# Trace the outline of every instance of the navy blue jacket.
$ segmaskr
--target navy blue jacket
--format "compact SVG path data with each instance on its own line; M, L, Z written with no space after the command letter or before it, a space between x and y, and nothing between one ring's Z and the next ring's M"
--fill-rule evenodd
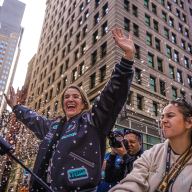
M39 149L34 167L34 172L44 180L46 181L47 177L47 169L49 164L51 180L50 185L53 190L58 192L71 191L80 191L80 190L93 188L99 184L101 173L101 169L104 157L106 146L106 137L114 125L117 117L127 99L128 94L133 76L132 62L122 58L120 63L116 64L110 79L95 102L90 111L82 113L72 118L68 121L63 120L57 121L49 120L42 116L40 116L35 112L21 105L16 105L13 110L18 120L22 122L34 132L38 138L42 140ZM32 179L30 191L45 191Z

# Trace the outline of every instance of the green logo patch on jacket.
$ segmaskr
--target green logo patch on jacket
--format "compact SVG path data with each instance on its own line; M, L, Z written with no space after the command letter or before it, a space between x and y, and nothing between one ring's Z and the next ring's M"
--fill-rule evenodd
M68 170L67 172L69 181L74 181L86 179L88 178L88 173L86 168L82 167L81 168L77 168Z

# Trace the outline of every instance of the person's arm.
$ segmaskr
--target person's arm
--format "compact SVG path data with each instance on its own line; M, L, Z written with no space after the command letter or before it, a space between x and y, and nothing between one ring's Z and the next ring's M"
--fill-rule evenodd
M43 139L48 132L51 124L53 122L52 120L48 120L46 117L38 115L36 112L22 105L16 105L13 107L13 111L15 114L17 119L20 121L30 129L39 139Z
M115 122L117 117L123 106L126 101L130 88L133 76L133 72L132 68L135 51L134 43L133 42L131 36L127 37L124 36L122 30L120 29L114 29L113 31L112 29L113 36L117 45L123 50L125 55L124 56L121 60L120 63L116 64L108 83L107 84L104 88L100 95L96 100L94 104L92 109L92 113L93 121L96 127L106 135L107 135L112 128Z
M39 115L35 112L24 106L19 104L18 101L18 97L13 87L11 87L9 91L9 95L8 96L4 94L6 100L8 105L10 106L15 114L17 119L23 123L34 132L39 139L43 139L47 132L52 121L47 119L44 117Z
M110 153L109 156L106 161L105 174L105 179L108 181L113 180L113 177L114 175L113 176L115 168L115 163L116 155L112 153Z

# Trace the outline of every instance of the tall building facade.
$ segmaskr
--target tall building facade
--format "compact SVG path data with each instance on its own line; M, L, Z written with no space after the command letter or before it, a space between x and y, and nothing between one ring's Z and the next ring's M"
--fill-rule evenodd
M0 7L0 115L3 110L4 106L3 97L2 93L3 94L9 86L13 77L15 73L15 68L20 51L19 45L23 30L21 27L21 22L23 15L25 7L25 4L17 0L4 0L3 4Z
M132 33L136 49L136 54L134 68L135 74L130 93L127 102L122 111L116 124L117 128L127 127L141 131L144 135L144 147L147 148L156 143L160 142L161 136L158 122L160 110L165 103L169 100L178 97L184 97L190 102L192 98L192 65L191 61L192 55L192 4L191 0L142 0L135 1L127 0L114 0L116 1L105 0L47 0L45 16L42 31L30 82L27 103L30 107L47 116L52 116L62 114L61 103L61 95L64 88L68 85L72 83L79 85L86 91L91 101L93 101L105 84L112 71L113 67L120 59L122 52L115 44L110 31L113 27L117 26L123 28L126 35Z

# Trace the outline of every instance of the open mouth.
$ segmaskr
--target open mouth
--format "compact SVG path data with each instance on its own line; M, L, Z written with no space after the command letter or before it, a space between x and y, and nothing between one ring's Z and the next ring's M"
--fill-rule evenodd
M67 110L75 110L76 106L75 104L67 104Z

